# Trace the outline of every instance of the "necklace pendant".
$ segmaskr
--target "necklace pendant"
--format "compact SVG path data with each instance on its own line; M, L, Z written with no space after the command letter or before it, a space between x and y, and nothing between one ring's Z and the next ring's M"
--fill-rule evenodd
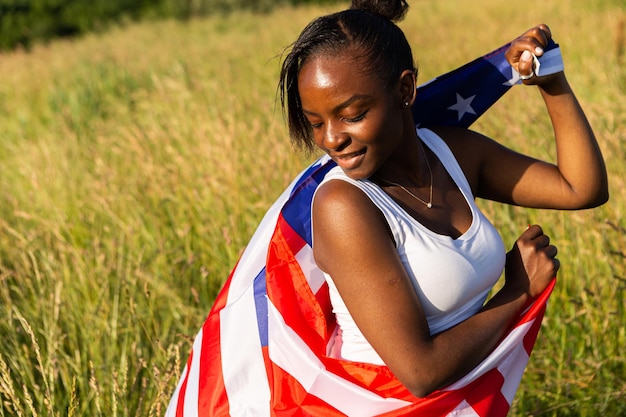
M431 209L432 207L432 203L428 202L430 203L426 203L428 204L426 205L428 209Z

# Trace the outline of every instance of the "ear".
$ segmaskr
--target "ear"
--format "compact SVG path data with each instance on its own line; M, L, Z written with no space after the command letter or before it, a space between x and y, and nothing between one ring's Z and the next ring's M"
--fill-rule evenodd
M416 79L414 71L410 70L404 70L401 74L399 80L399 91L403 106L407 103L409 103L408 107L410 108L413 104L416 96Z

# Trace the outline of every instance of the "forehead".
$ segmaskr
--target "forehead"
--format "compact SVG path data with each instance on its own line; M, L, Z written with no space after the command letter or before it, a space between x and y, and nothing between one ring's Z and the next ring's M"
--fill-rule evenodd
M384 90L384 85L381 79L374 76L365 59L353 50L343 50L332 54L316 55L307 59L300 69L298 77L298 90L303 102L307 95L313 92L325 91L335 95L361 93L373 94Z

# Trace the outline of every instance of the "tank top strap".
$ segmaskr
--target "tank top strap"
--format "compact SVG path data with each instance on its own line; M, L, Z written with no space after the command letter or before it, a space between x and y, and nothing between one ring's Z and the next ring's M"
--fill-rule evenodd
M424 128L418 128L417 133L420 138L439 159L446 169L454 181L466 196L469 199L474 199L473 193L465 175L451 150L442 138L431 130Z

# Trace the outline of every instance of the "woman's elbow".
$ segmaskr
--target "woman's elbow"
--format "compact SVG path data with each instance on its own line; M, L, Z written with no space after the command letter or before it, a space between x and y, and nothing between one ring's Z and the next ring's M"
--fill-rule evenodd
M600 206L608 202L610 193L609 188L608 176L605 168L599 176L597 183L598 183L594 190L590 203L587 208L592 208Z
M435 391L435 389L426 389L422 387L417 387L419 388L409 389L410 393L414 396L421 399L425 398L429 395Z
M581 188L569 187L565 192L561 201L562 203L553 208L559 208L567 210L577 210L594 208L605 204L609 199L609 190L607 181L602 181L599 185L589 186Z
M608 187L601 187L594 192L590 197L580 204L580 209L589 209L597 207L603 205L609 201L609 191Z
M606 189L602 191L595 202L595 206L594 207L600 206L608 202L609 200L610 194L608 188L608 186Z
M421 377L414 377L409 380L401 381L403 384L409 391L412 395L418 398L424 398L441 388L443 388L443 384L432 379Z

